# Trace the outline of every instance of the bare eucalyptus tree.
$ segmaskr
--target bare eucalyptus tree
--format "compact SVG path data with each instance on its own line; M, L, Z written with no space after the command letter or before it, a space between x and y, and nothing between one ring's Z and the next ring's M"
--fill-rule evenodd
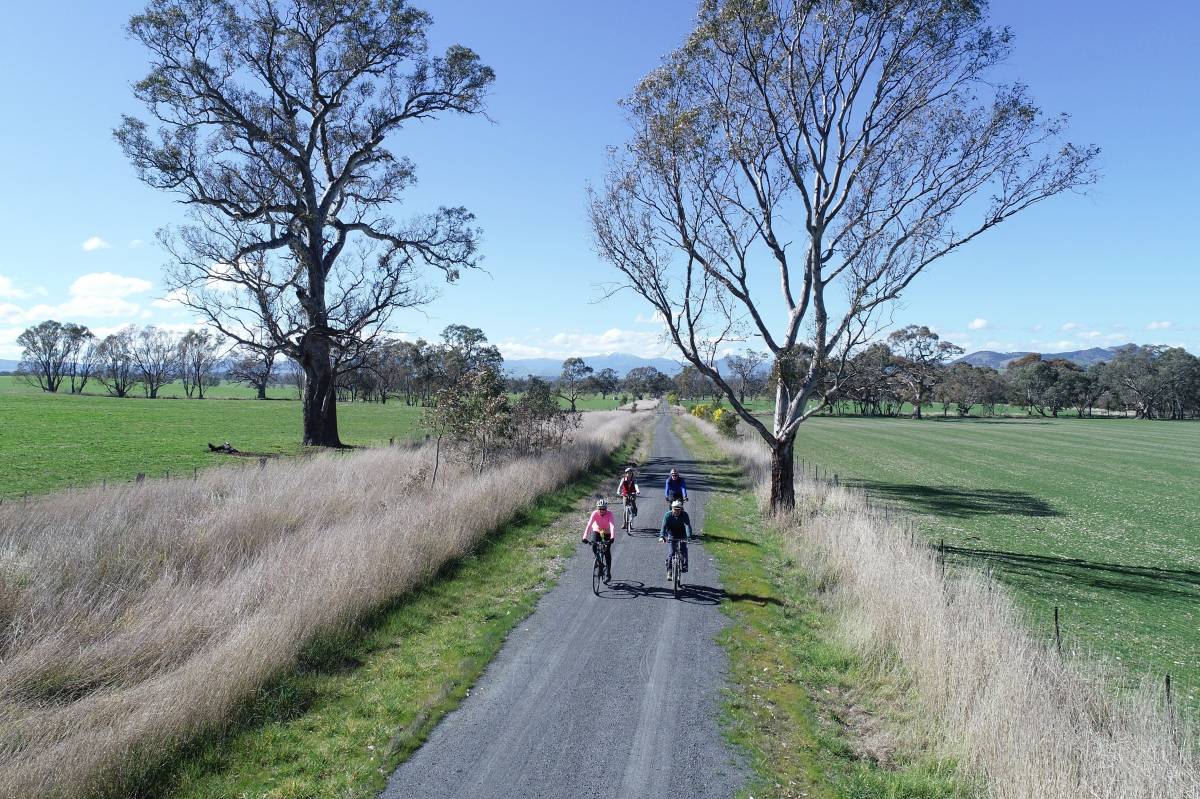
M63 324L53 320L47 320L28 328L19 334L16 341L23 348L17 372L28 382L46 392L56 393L66 374L71 354L71 338Z
M130 351L139 381L147 398L156 399L161 388L179 377L181 352L179 338L168 331L151 325L135 333L132 337L132 345Z
M415 164L389 147L403 127L447 114L479 114L495 74L468 48L455 45L440 56L429 57L426 36L430 15L401 0L154 0L129 22L128 32L149 50L150 73L134 86L134 95L146 105L151 123L127 116L114 134L144 183L179 195L190 208L192 224L159 236L175 259L167 278L174 295L225 336L244 347L282 352L302 368L304 444L340 446L336 413L336 361L346 360L383 329L394 311L429 299L415 282L423 264L437 268L450 280L477 263L478 232L467 209L449 206L400 224L385 211L414 182Z
M768 442L773 452L772 507L794 507L793 466L796 429L838 389L847 357L878 331L880 313L924 268L1007 219L1046 198L1093 182L1096 149L1062 142L1065 118L1044 116L1020 85L996 86L988 73L1010 53L1010 33L989 26L983 0L704 0L689 40L641 82L626 103L633 138L614 154L605 184L590 194L590 216L599 253L623 274L622 284L644 297L663 317L669 336L685 358L717 383L744 421ZM722 342L758 337L775 362L775 411L767 423L751 414L714 360Z
M223 338L206 329L188 331L179 341L178 348L179 374L187 397L203 399L208 388L219 383L217 369L224 344Z
M112 397L127 397L138 383L138 372L133 353L134 345L137 329L131 325L105 337L97 346L95 378Z

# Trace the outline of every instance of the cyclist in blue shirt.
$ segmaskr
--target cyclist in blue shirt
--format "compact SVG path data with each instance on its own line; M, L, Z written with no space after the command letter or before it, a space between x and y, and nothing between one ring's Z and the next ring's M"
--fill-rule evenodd
M676 468L672 468L668 477L665 483L664 496L668 503L678 500L686 501L688 499L686 483L685 479L681 476Z

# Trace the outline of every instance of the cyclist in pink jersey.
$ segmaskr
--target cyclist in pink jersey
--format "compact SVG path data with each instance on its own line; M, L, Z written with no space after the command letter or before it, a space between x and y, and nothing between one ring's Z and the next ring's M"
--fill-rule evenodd
M597 553L598 548L602 548L605 567L604 582L608 583L611 579L611 567L612 563L611 546L615 538L616 523L614 515L608 509L606 500L601 499L596 502L596 507L589 518L584 531L582 542L590 542L594 553Z

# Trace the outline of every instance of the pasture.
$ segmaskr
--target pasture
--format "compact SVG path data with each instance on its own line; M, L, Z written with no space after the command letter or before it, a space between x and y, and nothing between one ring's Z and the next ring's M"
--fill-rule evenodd
M294 386L272 386L267 401L256 401L254 391L245 385L225 383L212 387L206 400L187 400L180 382L164 386L157 400L147 400L138 395L122 399L104 396L100 386L89 385L87 395L47 394L13 376L0 376L0 498L11 498L100 482L132 480L139 471L150 477L191 474L193 469L219 465L239 457L209 453L206 444L228 441L241 452L274 455L295 454L301 450L301 408ZM393 399L385 404L358 402L338 404L338 417L342 441L349 445L365 446L422 435L421 409ZM592 395L578 399L578 410L613 410L619 400Z
M1200 549L1200 464L1200 424L1122 420L974 419L967 420L817 417L801 425L795 457L811 472L814 464L914 514L919 528L936 546L944 537L950 565L966 564L991 573L1012 588L1034 631L1053 637L1053 607L1059 606L1064 647L1080 643L1114 659L1132 679L1144 673L1160 684L1169 672L1175 693L1195 711L1200 709Z
M190 476L192 470L226 463L238 457L209 453L206 443L228 442L241 451L273 455L297 453L301 448L301 407L292 388L275 389L277 399L256 401L250 388L233 385L214 386L213 395L205 400L117 398L93 395L46 394L7 376L0 381L0 498L43 493L73 485L132 479L139 471L158 478L167 473ZM398 402L380 403L343 403L337 408L343 442L353 445L370 445L419 434L421 409Z

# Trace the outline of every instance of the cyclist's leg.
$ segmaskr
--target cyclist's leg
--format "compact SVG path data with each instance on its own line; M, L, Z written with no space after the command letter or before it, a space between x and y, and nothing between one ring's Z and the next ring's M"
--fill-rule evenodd
M612 571L612 543L610 540L603 548L605 564L605 573L606 579L611 579Z

